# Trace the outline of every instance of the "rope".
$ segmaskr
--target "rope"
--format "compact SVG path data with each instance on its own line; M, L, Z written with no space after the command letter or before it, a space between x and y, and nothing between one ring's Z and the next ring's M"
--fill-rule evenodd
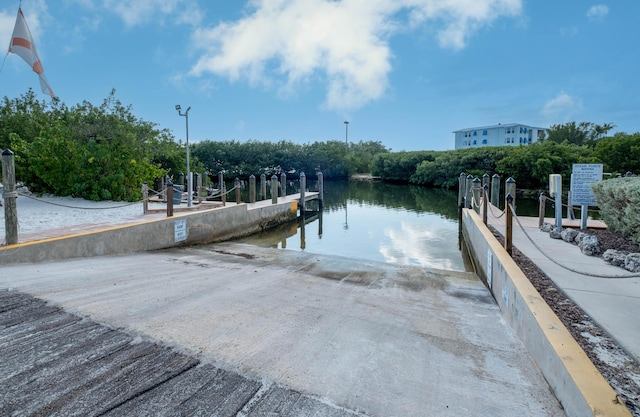
M41 199L22 193L17 193L21 196L25 197L44 203L52 205L57 206L74 209L91 210L105 210L121 208L141 203L139 201L125 204L117 206L105 207L81 207L68 205L57 203L52 202Z
M569 271L583 275L592 277L612 279L617 278L631 278L640 277L640 273L636 274L618 275L606 275L594 274L587 272L579 271L575 269L565 266L549 256L540 246L536 244L521 223L512 206L510 209L512 212L513 216L525 235L532 244L548 259L555 264Z
M488 204L487 206L489 207L489 211L492 215L494 218L498 219L505 215L506 214L506 210L502 210L499 216L496 216L494 212L493 211L493 204Z

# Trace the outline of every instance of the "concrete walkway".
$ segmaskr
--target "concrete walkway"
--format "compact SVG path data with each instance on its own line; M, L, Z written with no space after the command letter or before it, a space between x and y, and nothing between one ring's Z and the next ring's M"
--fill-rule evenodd
M559 239L551 239L548 233L540 231L538 218L517 217L520 223L513 219L513 245L536 264L542 271L631 355L640 363L640 323L637 319L640 308L640 277L623 269L606 263L601 258L583 255L577 246ZM505 224L506 216L496 217L500 212L495 206L488 214L488 222L504 235L506 228ZM547 223L555 224L555 219L545 219ZM573 220L572 226L580 223Z
M157 415L143 410L161 410L169 415L179 409L180 399L172 403L154 390L185 390L186 397L193 387L181 384L178 375L187 375L194 370L214 379L213 373L225 371L237 376L238 388L228 390L242 396L242 415L293 415L440 416L563 416L563 411L512 329L507 325L487 289L474 274L396 266L229 243L208 246L165 250L150 253L1 267L0 288L10 288L39 297L87 320L125 331L141 343L156 341L186 356L178 357L145 345L129 356L128 364L143 356L167 361L167 374L160 372L151 361L155 382L147 387L133 376L121 384L100 380L100 386L136 391L112 392L120 400L101 403L114 414L114 406L136 415ZM67 367L75 365L44 335L40 345L59 358L51 368L47 360L15 359L6 352L31 356L30 344L18 337L0 338L0 387L22 393L23 402L13 401L11 412L28 415L33 395L11 387L18 375L62 378L67 382L47 387L47 399L39 406L63 414L93 395L91 379L78 382ZM0 314L0 334L15 330ZM78 358L102 358L101 353L88 351ZM311 411L294 411L308 402L317 407ZM12 395L2 392L0 409ZM224 401L212 395L207 406ZM43 327L24 325L33 334ZM73 349L74 339L69 338L66 349ZM269 396L276 389L282 396ZM133 394L144 390L143 398Z

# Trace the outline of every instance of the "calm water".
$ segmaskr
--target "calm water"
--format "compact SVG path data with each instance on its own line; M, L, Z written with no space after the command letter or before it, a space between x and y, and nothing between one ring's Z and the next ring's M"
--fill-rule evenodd
M462 271L467 270L458 246L457 193L452 191L378 182L350 181L350 182L325 182L325 204L322 212L307 213L304 220L285 225L265 233L241 240L255 245L322 254L328 254L398 264Z

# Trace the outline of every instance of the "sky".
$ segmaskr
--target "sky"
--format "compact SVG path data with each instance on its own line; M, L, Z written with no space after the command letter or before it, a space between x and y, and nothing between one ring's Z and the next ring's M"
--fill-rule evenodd
M186 118L178 115L175 104L189 109L189 140L286 141L303 144L318 141L378 141L394 151L454 149L454 130L515 122L542 128L571 121L615 124L614 132L640 132L640 59L635 28L640 11L640 2L625 0L251 0L218 1L200 0L139 0L124 2L117 0L0 0L0 45L7 52L20 5L30 30L49 84L60 100L70 107L86 100L99 106L114 88L118 100L132 108L134 116L170 130L177 140L186 140ZM17 54L3 54L4 63L0 75L0 97L17 98L32 88L41 100L51 100L41 90L38 77Z

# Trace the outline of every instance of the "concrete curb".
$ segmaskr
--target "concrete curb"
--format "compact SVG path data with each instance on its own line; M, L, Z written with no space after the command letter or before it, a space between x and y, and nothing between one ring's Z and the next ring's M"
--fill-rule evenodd
M550 386L570 417L596 416L610 416L631 417L630 412L559 319L532 285L524 274L473 210L463 209L462 218L462 228L464 239L473 259L479 276L485 281L507 321L515 331L547 380Z
M101 256L150 251L177 246L211 243L241 237L268 229L277 225L297 218L298 204L296 200L288 201L283 201L276 204L246 204L230 205L202 211L181 213L173 216L69 235L21 243L0 247L0 265L43 262L81 257Z

